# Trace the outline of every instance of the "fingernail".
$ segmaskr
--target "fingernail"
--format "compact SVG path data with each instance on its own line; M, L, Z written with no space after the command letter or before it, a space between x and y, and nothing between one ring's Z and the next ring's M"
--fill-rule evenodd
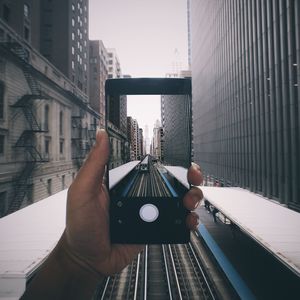
M201 169L199 165L193 162L192 161L192 166L196 168L197 170L201 172Z
M97 127L96 132L96 142L99 143L101 139L101 137L100 137L103 132L105 132L105 130L100 128L101 127Z
M195 203L194 205L194 209L196 209L199 205L200 201L199 197L198 197L194 195L193 194L193 199Z

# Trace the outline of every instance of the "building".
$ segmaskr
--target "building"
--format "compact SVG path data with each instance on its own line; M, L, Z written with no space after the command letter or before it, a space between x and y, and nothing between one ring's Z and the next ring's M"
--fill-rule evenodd
M159 120L158 119L154 125L152 141L150 149L150 154L156 158L162 161L164 160L163 153L164 152L163 145L164 133L163 129Z
M40 52L55 66L64 74L82 91L88 95L88 79L89 73L88 68L89 64L88 15L88 0L68 0L64 1L58 0L41 0L40 3Z
M144 143L143 133L143 129L141 128L139 128L138 133L139 149L139 151L138 155L139 159L142 159L145 154Z
M127 133L127 95L119 95L114 97L110 102L109 120L123 132L123 133ZM119 59L116 50L113 48L107 48L108 56L108 79L119 78L123 78ZM127 77L131 77L128 74Z
M141 156L141 150L143 146L143 144L141 141L141 139L143 135L141 130L139 127L137 120L129 116L128 118L127 116L128 131L127 136L130 147L130 154L131 160L139 160Z
M163 132L163 151L162 156L165 164L179 166L189 167L190 163L190 156L192 155L191 146L191 124L190 119L191 103L191 99L190 95L161 95L161 116ZM191 72L187 70L182 70L176 73L167 73L165 77L172 78L182 78L191 79ZM180 135L180 139L176 138Z
M121 152L116 152L116 149L112 150L113 151L120 154L123 153L121 157L116 158L112 163L115 167L130 160L131 155L130 152L129 143L127 139L127 95L110 95L109 102L108 116L107 116L109 124L108 128L114 128L118 130L121 134L113 134L111 135L113 143L111 143L112 147L119 144L121 145ZM122 77L122 73L119 59L117 55L116 50L112 48L107 48L108 56L108 79L120 78ZM114 140L119 138L119 141ZM110 131L107 132L110 134Z
M137 139L138 141L137 131L136 124L137 126L137 121L130 116L128 116L127 119L127 137L129 145L130 150L130 161L133 161L137 159Z
M300 130L299 126L300 60L300 25L299 21L300 1L225 1L191 0L191 19L193 110L194 152L195 162L199 163L204 173L212 176L222 184L239 186L273 199L300 212Z
M113 124L113 123L109 122L107 124L108 128L107 129L109 134L110 146L111 147L110 151L109 164L109 169L112 169L117 167L129 161L130 161L130 149L126 134L125 134L117 127Z
M1 170L0 191L0 215L3 216L64 189L68 187L76 175L78 170L95 140L96 127L99 123L100 115L87 105L87 96L62 73L43 56L33 48L4 22L0 19L0 29L3 35L0 45L0 166Z
M95 111L99 112L101 118L100 125L101 128L105 128L105 115L106 117L105 108L105 82L108 77L108 54L106 49L102 41L96 41L89 41L89 56L90 60L89 67L89 102L91 106Z
M117 54L116 49L112 48L107 48L108 56L108 77L109 79L116 78L122 78L122 73L119 59Z
M21 37L23 38L24 42L32 46L39 51L40 43L40 0L20 0L16 1L8 0L0 0L0 18ZM4 38L4 31L0 31L0 41ZM9 40L10 36L8 36L4 39Z
M161 103L162 111L161 109L162 119L162 126L164 133L164 162L169 165L182 166L187 167L190 165L191 147L191 135L190 112L191 99L190 95L161 95Z

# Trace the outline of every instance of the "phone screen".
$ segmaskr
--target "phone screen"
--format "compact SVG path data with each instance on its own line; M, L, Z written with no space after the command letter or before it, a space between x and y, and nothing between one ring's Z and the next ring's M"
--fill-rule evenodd
M106 80L106 129L108 133L110 142L110 157L107 168L107 185L109 189L110 201L110 234L112 243L140 243L144 244L163 243L184 243L189 241L189 231L186 226L185 219L188 212L183 206L182 199L188 188L173 176L175 170L182 172L190 166L191 162L191 88L190 79L178 78L123 78Z

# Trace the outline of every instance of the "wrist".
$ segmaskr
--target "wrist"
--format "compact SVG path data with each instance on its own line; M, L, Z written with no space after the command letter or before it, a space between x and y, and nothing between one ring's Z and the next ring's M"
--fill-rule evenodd
M94 282L98 283L98 282L103 280L105 276L100 273L95 271L92 266L91 266L82 258L77 255L69 246L64 233L55 248L53 252L53 258L68 274L72 275L77 274L78 278L82 277Z
M91 269L69 251L68 246L65 240L64 233L60 240L45 262L43 264L28 286L21 300L28 299L84 299L91 299L98 284L104 277ZM47 290L47 294L45 294L45 290Z

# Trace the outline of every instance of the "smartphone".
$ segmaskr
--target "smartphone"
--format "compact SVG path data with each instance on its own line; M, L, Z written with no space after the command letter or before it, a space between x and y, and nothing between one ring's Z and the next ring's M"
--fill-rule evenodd
M110 197L110 237L112 243L146 244L181 243L187 243L190 239L190 232L186 225L186 217L189 212L183 205L183 198L189 187L172 175L174 169L183 173L191 166L191 82L190 78L122 78L120 79L108 79L105 86L106 100L106 129L108 133L110 142L110 157L107 167L106 182Z

